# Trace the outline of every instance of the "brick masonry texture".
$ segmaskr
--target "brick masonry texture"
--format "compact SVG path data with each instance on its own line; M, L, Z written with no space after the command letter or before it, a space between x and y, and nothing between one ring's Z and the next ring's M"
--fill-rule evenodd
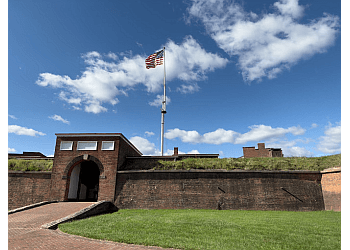
M254 172L248 171L244 172L234 171L173 171L122 171L118 173L115 205L120 209L186 209L190 208L199 209L232 209L308 211L324 210L321 183L321 174L317 172L313 173L296 173L268 172L258 171Z
M93 136L62 137L57 137L55 151L55 156L52 174L51 199L62 201L67 200L70 178L70 173L76 165L83 161L83 155L88 155L88 160L98 159L99 162L94 163L101 163L103 169L100 173L99 186L98 201L104 200L113 202L115 199L114 195L116 183L117 167L122 164L126 155L133 156L139 156L141 155L134 150L125 142L118 137L114 136L104 136L102 137L97 135ZM77 145L78 141L97 141L97 150L77 150ZM114 150L102 151L101 149L102 145L102 141L114 141ZM60 150L61 141L73 141L73 145L72 150ZM71 163L75 159L80 159L78 162ZM66 169L69 164L70 168ZM63 174L68 171L67 175Z
M255 147L243 147L243 150L244 158L261 157L283 157L282 151L281 149L265 148L265 144L263 143L258 143L258 149L255 149Z
M16 208L25 206L43 201L48 201L50 198L51 172L20 172L10 171L8 174L8 209L11 210Z
M322 175L322 179L321 181L322 185L322 189L325 206L325 210L341 211L341 174L340 170L336 170L333 172L324 172Z

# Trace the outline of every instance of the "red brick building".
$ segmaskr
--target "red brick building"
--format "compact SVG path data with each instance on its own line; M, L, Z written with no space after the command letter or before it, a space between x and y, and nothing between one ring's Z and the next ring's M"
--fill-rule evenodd
M114 202L115 198L115 191L117 175L117 170L124 162L127 156L141 156L142 154L133 144L120 133L70 133L68 134L57 134L54 160L51 179L51 191L50 196L51 200L67 201L67 200L90 201L96 201L105 200Z
M258 143L258 149L255 149L255 147L243 147L243 152L244 158L261 157L283 157L282 150L279 148L265 148L265 143Z

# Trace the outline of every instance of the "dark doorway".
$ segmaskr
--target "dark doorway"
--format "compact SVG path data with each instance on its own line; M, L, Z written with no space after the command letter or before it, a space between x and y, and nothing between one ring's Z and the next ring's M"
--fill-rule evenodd
M73 201L93 201L91 202L97 201L98 197L99 181L99 177L100 173L97 164L92 161L82 161L79 165L75 166L72 172L70 185L69 190L68 200Z

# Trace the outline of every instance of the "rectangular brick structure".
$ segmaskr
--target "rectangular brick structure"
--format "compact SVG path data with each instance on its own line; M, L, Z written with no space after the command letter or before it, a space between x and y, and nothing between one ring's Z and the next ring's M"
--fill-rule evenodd
M105 200L114 202L115 198L115 191L117 172L117 168L124 163L126 156L142 156L141 152L133 145L120 133L76 133L72 134L56 134L57 137L55 149L55 154L52 172L51 191L50 196L51 200L63 201L68 200L69 196L79 200L89 199L90 191L93 192L95 191L99 201ZM81 183L81 176L79 177L79 171L81 172L89 167L97 169L97 175L95 182L98 188L88 187L89 183ZM87 180L91 177L92 173L85 173ZM71 182L72 173L77 176ZM78 168L73 173L73 169L78 166ZM76 190L69 190L74 186ZM74 196L77 191L78 195Z
M265 148L265 143L258 143L258 149L255 149L255 147L243 147L243 152L244 158L261 157L283 157L282 151L279 147L279 149L273 148Z
M337 168L327 169L323 171L322 172L322 179L321 181L322 185L322 189L325 206L325 210L341 211L341 168L339 167Z

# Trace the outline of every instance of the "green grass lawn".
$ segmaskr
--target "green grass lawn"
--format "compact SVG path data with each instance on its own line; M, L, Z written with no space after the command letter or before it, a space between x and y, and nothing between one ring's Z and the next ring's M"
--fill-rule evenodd
M84 220L76 221L59 225L59 229L64 232L91 238L134 244L182 249L237 249L241 250L248 249L328 249L333 250L341 248L341 213L330 211L304 212L274 211L217 210L119 210L118 212L89 218Z

